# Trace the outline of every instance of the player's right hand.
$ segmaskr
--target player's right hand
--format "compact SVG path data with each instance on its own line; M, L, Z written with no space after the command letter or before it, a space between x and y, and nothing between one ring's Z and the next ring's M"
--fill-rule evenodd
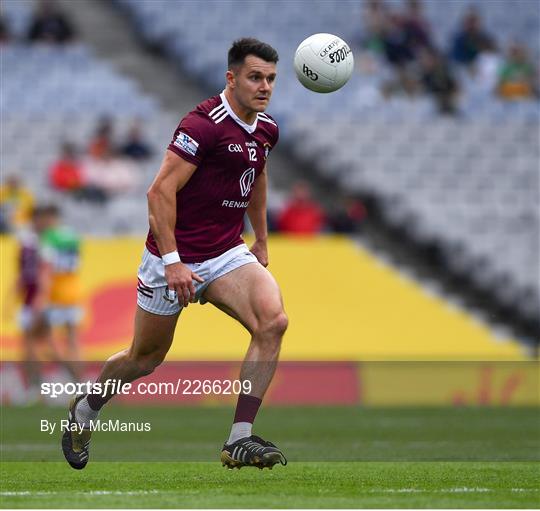
M204 282L204 279L194 272L192 272L190 268L180 262L165 266L165 277L170 290L176 291L178 298L179 304L187 307L189 303L195 301L195 287L192 281L196 281L200 283Z

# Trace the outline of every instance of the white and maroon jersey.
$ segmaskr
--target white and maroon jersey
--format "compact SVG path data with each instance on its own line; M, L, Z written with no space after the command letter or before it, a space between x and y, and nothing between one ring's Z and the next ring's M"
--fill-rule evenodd
M242 243L243 219L251 195L254 182L263 170L269 151L275 147L279 136L277 123L267 114L259 112L253 125L246 124L233 111L223 93L203 102L183 118L176 130L168 149L198 167L189 180L177 194L177 213L175 236L181 260L188 263L200 262L213 258ZM146 241L147 249L156 256L161 256L151 230Z

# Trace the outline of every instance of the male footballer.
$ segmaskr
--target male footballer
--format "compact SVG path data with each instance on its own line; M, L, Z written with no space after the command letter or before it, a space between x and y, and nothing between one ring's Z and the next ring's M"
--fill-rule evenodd
M278 285L268 270L266 207L267 180L266 159L278 140L278 125L265 111L271 97L276 77L277 52L269 45L252 38L243 38L234 42L228 53L225 91L204 101L182 119L169 145L158 173L147 193L150 229L138 275L138 293L133 342L129 348L114 355L105 364L97 382L113 379L129 382L151 373L164 359L171 345L180 311L192 302L211 303L241 323L251 333L251 341L241 369L240 378L251 382L251 393L239 395L232 428L221 452L221 462L229 468L251 466L272 468L276 463L287 464L284 455L275 445L252 434L252 425L276 368L282 339L288 323ZM99 411L112 396L89 393L76 398L69 407L69 421L83 426L82 433L65 429L62 440L63 453L74 469L83 469L88 461L91 431L89 422L97 419ZM242 240L243 220L246 211L254 230L256 240L250 250Z

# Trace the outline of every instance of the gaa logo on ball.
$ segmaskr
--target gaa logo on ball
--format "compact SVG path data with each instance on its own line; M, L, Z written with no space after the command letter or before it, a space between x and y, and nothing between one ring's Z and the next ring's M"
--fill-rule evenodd
M294 67L299 81L307 88L315 92L324 93L333 92L345 85L351 76L354 65L354 60L352 52L348 45L340 38L334 35L325 33L319 33L306 38L297 48L294 59Z

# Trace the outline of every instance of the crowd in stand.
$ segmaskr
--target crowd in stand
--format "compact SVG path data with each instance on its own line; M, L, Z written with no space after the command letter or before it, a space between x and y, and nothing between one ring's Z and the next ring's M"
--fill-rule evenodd
M119 145L114 145L113 124L110 118L105 118L99 121L92 139L81 156L74 145L68 142L63 143L59 158L49 169L49 183L52 188L61 192L71 194L77 198L85 200L103 203L112 197L134 190L141 181L136 163L148 159L152 154L152 150L143 137L138 123L133 124L125 140Z
M48 169L48 184L51 189L79 200L103 204L112 198L136 189L141 180L137 163L145 162L155 151L145 139L139 123L133 123L125 139L118 143L114 131L114 121L109 118L103 118L98 122L93 135L86 147L78 147L70 141L61 142L58 159ZM309 185L303 181L293 185L289 198L277 208L268 208L269 231L298 235L310 235L325 232L358 233L367 211L360 201L348 197L326 211L313 197ZM58 45L67 44L76 39L76 28L54 0L41 0L36 3L36 7L24 38L26 42ZM17 175L8 175L0 186L0 232L14 232L27 222L34 203L33 195ZM0 41L5 43L14 41L7 22L0 11Z
M524 45L514 42L506 49L498 48L496 38L484 27L480 14L474 7L470 7L463 15L461 22L447 48L437 48L433 38L433 30L423 12L421 0L408 0L403 10L392 10L381 0L369 0L366 4L363 17L364 25L363 45L370 53L383 61L391 70L391 77L384 83L382 92L387 96L398 95L413 97L419 94L428 94L433 96L441 113L454 114L458 112L457 103L460 91L459 71L463 70L487 92L506 100L533 99L539 97L538 77L537 70Z
M61 194L80 200L102 204L113 198L136 189L141 180L138 163L147 159L153 154L153 150L143 136L138 122L133 123L126 136L119 144L114 143L113 122L108 118L103 118L98 122L93 136L87 146L79 150L73 143L65 141L61 144L59 158L49 166L47 177L49 188ZM0 233L14 232L27 223L35 201L33 195L25 186L21 177L14 173L6 176L0 186Z
M71 22L64 12L62 11L54 0L41 0L36 3L36 7L24 38L25 41L32 43L65 44L74 40L76 36L76 32ZM10 29L9 24L0 11L0 42L5 43L12 42L15 38Z
M464 12L461 22L446 49L437 48L430 24L423 12L421 0L408 0L401 9L393 9L386 5L384 0L367 0L363 14L364 34L362 45L378 60L384 61L391 73L381 89L384 95L414 96L427 93L433 96L441 113L450 114L457 113L461 70L470 75L486 93L492 93L506 100L538 98L537 71L525 46L514 41L504 53L498 48L496 38L484 26L480 14L472 7ZM101 203L136 188L140 181L137 163L150 157L153 151L143 137L139 124L133 124L126 139L120 144L115 143L113 123L111 119L101 119L87 148L77 148L67 141L62 144L59 159L49 168L48 179L51 188L79 199ZM328 231L337 232L357 232L366 214L364 206L351 198L330 211L326 211L312 198L309 187L304 183L298 183L292 190L289 201L279 210L269 212L270 230L298 234L308 234ZM30 43L65 44L76 39L76 29L54 0L42 0L37 3L25 37ZM8 178L2 190L4 204L20 196L24 189L16 179ZM8 25L0 15L0 41L7 42L12 40ZM4 214L3 224L8 223Z
M331 208L325 209L313 198L310 186L305 182L298 182L293 185L289 197L278 207L268 207L268 226L269 232L300 236L309 236L322 233L359 234L367 214L366 208L360 200L348 196L339 203L334 204ZM51 185L64 193L71 194L78 199L99 202L106 201L110 193L100 186L84 179L84 171L71 144L64 144L62 156L50 169ZM15 233L29 222L35 203L34 195L26 188L21 178L15 175L8 175L0 186L0 233Z
M289 195L284 204L279 207L269 207L268 216L269 232L279 232L291 235L308 236L320 233L329 232L344 234L358 234L367 215L367 211L362 201L348 196L325 210L314 198L309 184L301 180L292 186Z

